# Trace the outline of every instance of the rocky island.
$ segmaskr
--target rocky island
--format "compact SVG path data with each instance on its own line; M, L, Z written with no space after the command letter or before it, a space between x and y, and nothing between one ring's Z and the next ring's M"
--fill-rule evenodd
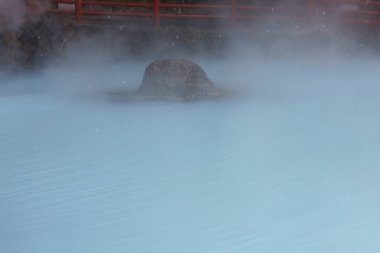
M213 83L208 77L205 72L198 64L186 59L167 59L163 60L158 60L149 64L145 71L142 83L137 91L136 96L141 98L152 99L177 100L192 100L212 97L221 96L221 92L215 87Z

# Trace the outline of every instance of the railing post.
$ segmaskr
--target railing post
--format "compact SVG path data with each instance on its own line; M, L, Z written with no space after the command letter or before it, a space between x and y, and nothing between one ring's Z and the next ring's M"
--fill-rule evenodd
M237 10L236 0L231 0L231 4L230 15L231 26L234 27L235 25Z
M82 0L75 0L75 14L76 20L77 22L81 22L82 18Z
M312 13L315 13L316 4L315 0L309 0L309 4L310 10Z
M160 27L160 0L153 0L154 15L155 21L155 25L157 28Z
M314 23L315 18L316 14L316 4L315 0L309 0L309 14L310 16L309 19L312 26Z

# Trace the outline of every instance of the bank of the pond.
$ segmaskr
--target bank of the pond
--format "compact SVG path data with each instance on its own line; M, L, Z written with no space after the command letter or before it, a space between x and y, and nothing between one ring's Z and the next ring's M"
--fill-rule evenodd
M44 64L62 60L66 55L67 49L74 49L81 43L82 49L88 44L88 49L95 46L101 51L106 51L118 60L140 58L158 58L189 55L194 56L204 56L210 58L223 58L228 56L232 49L243 49L258 52L262 54L302 56L312 54L318 55L333 48L349 54L364 52L376 54L379 50L378 46L380 39L378 26L341 26L337 27L318 25L303 27L296 25L284 26L265 24L253 24L247 27L232 27L228 24L214 23L206 25L202 25L173 20L156 29L150 20L134 19L124 19L108 20L103 18L88 20L79 24L64 17L53 15L43 15L37 20L29 20L16 30L2 31L0 38L0 63L1 69L32 68L43 66Z

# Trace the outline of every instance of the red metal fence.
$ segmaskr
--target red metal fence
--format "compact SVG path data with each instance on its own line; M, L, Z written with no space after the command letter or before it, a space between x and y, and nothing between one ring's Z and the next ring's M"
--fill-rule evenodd
M349 23L380 24L380 1L358 0L294 0L290 1L278 0L186 0L113 0L109 1L103 0L47 0L52 3L50 11L57 13L65 13L75 15L76 21L81 22L85 17L102 15L107 17L116 16L145 17L151 18L157 27L160 26L161 20L170 18L185 19L222 19L233 23L245 20L263 19L292 20L308 21L313 20L331 20Z

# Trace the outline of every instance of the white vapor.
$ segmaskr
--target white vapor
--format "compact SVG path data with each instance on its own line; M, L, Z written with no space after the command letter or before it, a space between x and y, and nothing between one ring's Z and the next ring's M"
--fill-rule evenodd
M12 30L10 31L16 30L24 23L26 14L26 6L24 1L20 0L0 0L0 32L2 32L8 30Z

